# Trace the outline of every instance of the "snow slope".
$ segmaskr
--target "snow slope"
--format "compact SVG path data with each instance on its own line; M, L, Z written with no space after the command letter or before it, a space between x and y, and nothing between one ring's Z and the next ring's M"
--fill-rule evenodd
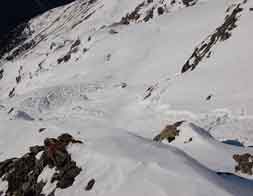
M46 137L55 137L67 131L85 142L83 145L71 145L72 156L83 170L71 188L56 191L55 195L162 195L185 195L189 196L230 195L250 196L253 190L251 176L227 175L234 172L235 163L232 158L233 154L249 152L253 153L251 148L234 146L222 143L223 140L238 140L247 147L253 145L252 119L253 111L251 86L252 80L251 52L253 46L251 37L253 30L251 23L253 14L250 10L253 6L253 1L215 0L198 0L188 6L181 1L150 1L132 0L100 0L96 1L78 0L68 5L54 9L30 21L30 26L33 32L27 43L33 40L35 44L29 49L20 54L12 61L3 60L1 66L4 70L3 77L0 81L0 160L24 154L31 145L41 144ZM183 66L192 55L196 47L201 46L226 20L236 7L243 8L236 16L235 27L230 30L231 35L228 39L216 42L210 51L210 55L202 59L194 70L181 73ZM179 120L187 120L180 128L180 135L170 144L156 144L151 140L165 125ZM139 17L129 20L129 24L122 24L122 18L136 10ZM96 183L91 192L85 192L84 188L90 178L96 179ZM153 16L145 23L145 18L149 13L153 9ZM156 10L162 6L165 12L160 16ZM0 189L4 191L6 187L5 182L1 182ZM38 130L43 127L47 130L39 134ZM191 137L193 142L186 143ZM219 176L217 172L225 172Z

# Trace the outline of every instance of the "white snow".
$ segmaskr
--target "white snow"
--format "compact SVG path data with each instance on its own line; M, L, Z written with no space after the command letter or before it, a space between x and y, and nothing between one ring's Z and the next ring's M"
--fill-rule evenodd
M45 183L45 186L43 187L42 194L48 195L49 194L56 188L56 183L58 182L51 183L51 181L50 181L55 173L56 173L56 169L54 168L52 168L52 169L47 166L42 172L38 178L38 183L41 182Z
M4 180L0 179L0 189L2 193L2 194L6 193L6 192L8 188L8 182L6 181L2 181Z
M225 144L220 141L237 140L246 146L253 146L253 95L251 87L253 70L251 55L253 48L252 37L253 29L252 24L253 12L248 9L253 7L253 0L241 5L243 10L231 37L227 40L216 45L210 58L204 60L191 72L180 74L180 70L193 51L195 47L224 22L227 7L242 1L226 0L201 0L191 7L182 6L177 0L173 8L170 1L153 1L152 5L159 6L163 3L170 8L163 16L156 16L146 23L141 21L133 22L129 25L117 25L121 18L135 9L143 0L99 0L89 6L86 0L78 0L70 4L54 9L29 21L34 32L31 39L40 40L36 47L14 60L1 65L5 70L3 78L0 82L0 143L0 161L22 155L28 151L29 146L42 144L45 137L56 137L60 134L67 132L85 143L81 145L74 144L69 147L72 157L83 170L72 186L66 189L56 189L56 196L104 195L161 196L171 195L190 196L251 196L253 189L251 177L243 175L242 179L234 170L235 162L232 158L233 154L249 152L253 154L253 149ZM152 138L167 124L173 123L179 120L187 120L180 128L180 135L170 144L165 142L160 144L153 142ZM70 61L58 64L57 59L64 56L77 39L81 41L77 52L72 54ZM47 168L39 178L48 182L54 171ZM85 192L85 186L93 177L97 181L90 192ZM48 183L42 192L47 195L54 189L55 185ZM0 191L6 191L6 182L0 181ZM148 92L148 87L154 87L150 97L144 99ZM21 66L21 83L15 84ZM9 99L8 94L15 86L15 95ZM228 172L236 175L217 175L216 172ZM43 127L47 129L39 134L38 130ZM110 34L111 28L119 33ZM205 100L208 95L212 95L210 101ZM14 112L7 113L13 107ZM146 7L141 13L145 15ZM54 47L49 49L53 42ZM82 20L89 15L87 20Z

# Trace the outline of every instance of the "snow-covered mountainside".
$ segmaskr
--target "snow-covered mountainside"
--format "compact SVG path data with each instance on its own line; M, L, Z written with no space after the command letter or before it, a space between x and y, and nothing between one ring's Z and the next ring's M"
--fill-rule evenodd
M77 0L72 3L49 11L31 20L26 29L25 41L3 56L0 62L0 196L60 195L64 196L97 195L138 196L145 195L168 196L172 195L185 196L251 196L253 191L252 173L253 135L253 93L251 88L253 72L251 54L253 50L252 36L253 0ZM153 140L168 139L160 143Z

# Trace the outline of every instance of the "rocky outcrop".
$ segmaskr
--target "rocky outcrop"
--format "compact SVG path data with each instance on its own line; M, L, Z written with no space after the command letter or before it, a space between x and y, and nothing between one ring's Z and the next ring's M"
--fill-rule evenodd
M180 8L185 7L192 6L196 4L198 0L169 0L165 1L151 0L145 0L136 6L136 7L132 12L128 13L123 17L121 19L119 23L122 24L127 25L133 23L147 22L154 18L155 16L159 16L169 12L171 8L176 7Z
M233 29L237 27L237 22L240 16L239 13L242 12L243 8L242 9L241 4L237 4L230 12L231 7L226 11L231 13L226 15L224 23L220 26L210 35L195 48L192 54L188 60L186 61L181 70L181 73L185 73L189 70L191 71L195 69L203 59L208 58L209 58L212 52L212 50L217 43L224 41L230 38L232 34Z
M240 172L244 174L253 175L253 170L252 172L253 166L253 156L250 154L248 153L244 153L246 154L240 154L242 155L237 154L233 155L233 159L237 162L237 165L235 167L235 172Z
M52 183L56 182L56 186L53 192L48 195L54 195L55 190L58 188L64 189L72 185L74 181L76 176L81 172L81 168L78 167L75 162L71 157L66 148L70 143L83 143L80 141L74 139L71 135L67 134L63 134L56 138L46 138L44 141L44 145L38 146L34 146L30 147L30 152L19 158L14 158L8 159L0 163L0 177L4 181L8 181L8 188L6 192L1 194L3 196L43 196L42 190L46 183ZM50 182L38 181L39 177L43 171L46 167L55 168L55 172ZM39 157L39 152L41 154Z
M166 125L164 129L162 130L160 134L159 134L153 138L154 141L161 142L165 139L170 143L171 141L172 143L173 139L174 141L177 135L178 137L180 130L177 128L184 122L186 121L179 121L171 125Z

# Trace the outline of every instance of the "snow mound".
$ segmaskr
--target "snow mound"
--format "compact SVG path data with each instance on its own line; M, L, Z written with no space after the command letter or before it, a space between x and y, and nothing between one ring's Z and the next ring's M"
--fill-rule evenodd
M180 127L180 132L174 141L172 141L171 145L175 146L180 149L187 153L203 164L207 167L217 171L235 173L235 163L233 159L233 154L240 154L248 152L248 153L252 153L253 151L251 148L240 147L233 145L223 143L214 138L209 132L202 128L192 123L186 123Z
M115 195L154 195L167 195L171 194L182 195L210 195L214 193L217 195L229 195L238 194L239 189L234 183L228 179L224 179L212 171L203 166L197 161L193 159L183 152L173 147L161 144L157 144L152 141L132 134L119 132L121 131L116 129L117 133L94 142L82 150L78 148L72 148L72 156L80 159L79 164L86 168L86 172L81 175L80 179L77 179L76 186L83 181L86 182L90 177L97 179L97 183L94 187L93 193L104 195L110 194ZM66 194L73 192L78 189L74 185ZM247 190L246 196L251 189L248 185L244 187ZM83 158L80 158L79 153L86 154ZM208 186L205 189L199 188ZM79 189L76 194L80 194ZM191 176L188 180L187 176ZM235 185L234 187L229 185Z

